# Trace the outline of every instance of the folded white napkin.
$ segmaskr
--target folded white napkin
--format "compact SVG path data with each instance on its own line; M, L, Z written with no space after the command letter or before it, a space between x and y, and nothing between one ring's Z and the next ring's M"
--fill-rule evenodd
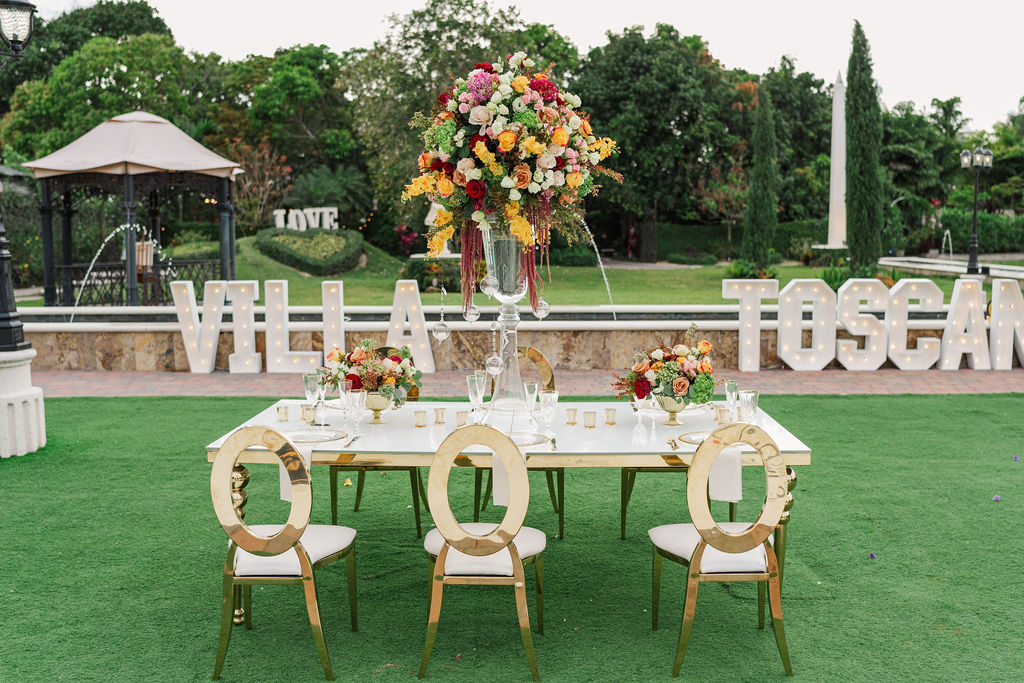
M491 476L492 486L492 497L493 505L498 506L508 506L510 496L508 475L500 459L495 454L492 458L492 472Z
M280 481L280 499L286 501L291 501L291 487L289 475L283 464L279 463ZM303 460L308 472L311 466L311 455L314 444L295 444L296 450Z
M713 462L709 476L708 490L710 499L718 501L739 502L742 498L742 478L741 445L735 445L723 449Z

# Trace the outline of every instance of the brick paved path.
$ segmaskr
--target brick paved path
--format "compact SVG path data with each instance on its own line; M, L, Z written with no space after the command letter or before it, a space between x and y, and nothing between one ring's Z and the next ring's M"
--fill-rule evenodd
M904 371L885 369L872 372L851 372L843 370L828 370L817 372L797 372L786 370L768 370L755 373L725 371L715 374L719 379L734 378L745 388L753 388L769 394L895 394L1024 393L1024 368L1015 368L1010 371ZM301 376L292 374L233 375L223 371L205 375L180 372L155 372L57 371L49 370L32 372L33 385L43 387L45 397L98 396L298 396L302 393ZM612 370L557 370L557 387L562 395L610 395ZM422 396L465 396L465 371L442 371L424 375ZM531 370L523 369L523 377L529 378Z

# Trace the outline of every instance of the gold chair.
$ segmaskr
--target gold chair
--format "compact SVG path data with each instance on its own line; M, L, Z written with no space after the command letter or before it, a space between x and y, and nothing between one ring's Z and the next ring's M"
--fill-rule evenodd
M564 468L550 468L539 468L535 470L545 472L549 494L554 511L559 515L559 538L564 539ZM553 370L545 355L537 349L531 346L517 346L517 354L519 359L528 359L534 364L540 375L540 386L542 390L554 391L556 387ZM489 475L482 497L481 490L484 471L477 468L475 475L474 497L475 509L481 511L485 510L492 491L492 482ZM493 395L495 384L493 375L491 379L490 393ZM474 521L479 521L479 512L475 512Z
M698 588L701 582L714 581L725 582L758 581L758 628L764 628L765 583L768 588L772 624L777 644L787 676L793 676L785 638L780 596L785 547L784 530L788 522L793 499L791 492L796 483L796 474L783 464L782 457L775 443L759 426L738 423L719 428L703 441L693 459L687 483L687 504L693 524L661 525L649 531L653 547L652 588L652 630L658 629L661 568L663 557L688 567L684 609L672 676L678 676L685 654L693 624ZM708 483L713 461L724 448L738 443L748 444L757 450L766 473L766 497L759 516L753 524L732 522L719 525L712 516L708 496Z
M509 585L514 587L521 636L534 680L540 680L532 639L525 587L524 566L533 563L536 572L538 633L543 634L543 551L546 545L546 534L536 529L522 526L529 504L529 482L524 460L514 442L507 436L488 426L470 425L456 430L443 441L433 459L427 484L430 511L436 525L424 538L424 547L430 559L431 590L427 633L419 673L420 679L425 675L436 637L444 586L449 585ZM498 525L477 522L460 525L451 511L448 496L448 481L452 467L465 449L474 445L487 446L501 461L509 477L510 497L505 516Z
M252 629L252 605L251 586L255 584L302 585L315 644L327 679L334 679L320 618L314 575L315 570L346 557L352 632L357 630L357 613L354 541L356 530L346 527L308 524L312 505L312 492L307 468L295 448L282 434L266 427L248 426L237 430L226 439L214 461L211 474L211 495L218 520L230 539L224 566L220 637L213 679L219 678L228 649L235 611L244 604L244 622L247 629ZM235 506L232 487L233 468L240 455L249 447L263 447L276 454L289 474L292 502L286 525L269 524L246 526Z
M357 472L356 494L353 511L358 512L365 484L365 475L367 471L405 471L409 473L417 535L417 539L422 536L420 504L421 498L426 504L426 496L424 486L417 467L391 466L360 466L330 465L329 473L331 504L331 516L332 524L337 524L338 516L338 477L340 472ZM419 401L419 388L413 386L408 393L406 401ZM398 349L386 346L378 348L376 352L389 355L398 355Z
M627 509L633 490L637 473L644 472L669 473L687 473L686 469L675 467L632 467L630 468L621 468L620 497L620 538L625 541L626 535L626 521ZM738 506L737 502L729 501L729 522L735 522Z

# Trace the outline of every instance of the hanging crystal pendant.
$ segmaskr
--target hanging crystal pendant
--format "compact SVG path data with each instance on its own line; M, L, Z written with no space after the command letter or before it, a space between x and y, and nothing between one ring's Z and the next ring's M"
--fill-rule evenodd
M466 321L471 323L477 321L480 317L481 313L479 308L474 303L464 312L463 316Z
M536 318L541 320L547 317L550 311L550 306L544 299L540 299L538 303L536 311L533 312L533 314Z

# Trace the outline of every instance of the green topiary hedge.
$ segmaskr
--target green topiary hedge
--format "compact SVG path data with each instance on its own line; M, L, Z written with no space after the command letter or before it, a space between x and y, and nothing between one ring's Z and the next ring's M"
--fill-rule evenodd
M979 253L1019 252L1024 250L1024 216L1013 217L1003 214L996 214L978 211L978 231ZM936 230L937 241L941 243L943 231L948 229L951 235L954 253L968 253L972 233L973 209L947 209L942 212L941 219L942 230Z
M728 233L726 224L684 224L658 223L658 259L667 260L671 254L682 254L692 251L706 252L721 260L728 256ZM806 219L797 221L781 222L777 224L771 246L777 253L787 259L800 260L806 250L813 244L824 243L827 239L827 221L823 219ZM743 230L739 221L732 229L733 257L738 257Z
M357 267L363 247L363 235L359 232L351 230L326 230L315 229L303 231L284 229L264 229L256 235L255 246L261 252L279 262L310 274L323 276L336 274L349 271Z
M686 265L716 265L719 261L713 254L692 250L681 253L673 253L668 255L666 260L672 263Z
M170 258L182 261L205 260L218 260L220 257L220 245L218 241L200 241L198 242L189 242L179 246L173 247L166 247L161 250L161 254L164 259Z

